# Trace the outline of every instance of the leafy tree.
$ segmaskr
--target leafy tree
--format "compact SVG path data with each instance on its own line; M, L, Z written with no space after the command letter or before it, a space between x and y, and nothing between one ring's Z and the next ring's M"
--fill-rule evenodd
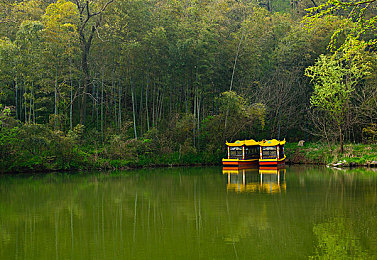
M50 80L43 82L50 93L53 85L54 101L54 114L53 118L55 130L57 127L61 117L59 114L60 108L65 109L65 107L60 107L63 102L66 104L73 101L72 93L73 89L72 82L72 61L74 57L74 52L77 51L77 29L76 25L78 16L76 6L71 2L63 0L60 0L55 3L50 4L46 9L45 13L43 16L43 22L45 26L44 33L45 45L44 58L46 58L44 71ZM71 101L65 100L63 94L67 93L68 84L58 84L63 81L69 82L71 95L70 94ZM61 86L67 89L59 88ZM72 126L72 118L70 124Z
M258 103L251 103L235 92L229 91L221 94L219 98L220 110L219 115L212 117L206 119L204 123L205 133L210 135L210 140L212 139L216 145L223 144L224 138L229 141L237 139L249 138L255 134L252 130L254 126L259 124L259 129L263 129L265 122L265 112L266 110L264 104ZM225 130L224 123L227 111L228 111L228 126ZM223 136L220 135L221 132L226 134Z
M82 100L80 110L80 123L84 125L86 114L86 98L88 94L87 91L89 87L90 83L90 70L88 60L93 39L98 28L101 24L103 14L108 6L113 2L113 0L105 1L107 2L100 1L96 2L87 0L75 0L74 3L76 6L78 13L78 19L77 32L79 37L81 49L81 67L85 77L83 86L82 91Z
M350 100L356 85L365 75L368 75L368 64L354 62L346 67L341 61L329 56L321 55L318 59L314 66L311 66L306 69L306 75L312 79L314 83L314 92L310 100L312 107L325 111L328 116L335 124L339 132L340 148L341 153L343 153L343 132L345 127L346 115L350 107Z

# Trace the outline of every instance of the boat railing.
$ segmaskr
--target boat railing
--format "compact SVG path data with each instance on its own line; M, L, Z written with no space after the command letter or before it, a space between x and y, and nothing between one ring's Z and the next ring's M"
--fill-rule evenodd
M229 159L241 159L244 157L241 155L231 155L230 154Z
M275 159L278 157L275 155L264 155L263 154L262 159Z

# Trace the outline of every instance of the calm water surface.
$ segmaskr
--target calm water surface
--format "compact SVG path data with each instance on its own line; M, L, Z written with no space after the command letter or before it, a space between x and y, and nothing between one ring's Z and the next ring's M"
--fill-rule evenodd
M188 168L154 169L106 173L72 174L53 173L45 175L0 176L0 259L252 259L305 259L310 258L377 259L377 171L359 169L342 171L316 167L291 167L278 171L224 171L219 167L205 168Z

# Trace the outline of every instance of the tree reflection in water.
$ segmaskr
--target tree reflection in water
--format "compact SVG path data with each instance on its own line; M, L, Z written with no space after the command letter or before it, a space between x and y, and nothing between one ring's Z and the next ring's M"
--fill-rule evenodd
M351 221L344 218L339 217L333 219L330 221L325 223L317 224L313 227L313 232L316 236L318 243L315 250L315 254L312 258L319 259L369 259L368 255L363 249L359 238L353 233L352 228L352 224L346 222Z
M0 259L133 259L168 258L243 259L252 257L258 259L336 258L377 258L377 176L374 172L357 170L339 171L315 167L292 167L278 173L253 171L240 174L223 174L221 168L215 167L198 168L150 169L112 173L70 174L54 173L36 176L0 176Z

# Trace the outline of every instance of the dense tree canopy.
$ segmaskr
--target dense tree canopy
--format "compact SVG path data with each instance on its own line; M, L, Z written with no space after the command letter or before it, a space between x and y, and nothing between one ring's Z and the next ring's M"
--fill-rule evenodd
M340 77L338 82L346 82L353 77L348 70L361 63L368 67L369 74L362 74L347 91L347 115L341 113L345 141L363 141L363 129L371 129L377 123L376 96L375 19L375 2L305 1L270 0L261 2L246 0L185 1L127 0L59 1L30 0L22 1L2 0L0 15L0 103L11 109L10 117L18 120L18 126L40 124L66 137L77 125L84 126L86 145L108 145L116 136L126 143L133 139L139 139L156 153L166 150L181 153L185 149L191 153L220 150L224 142L240 138L286 138L290 140L324 138L330 141L339 139L339 121L327 122L325 137L320 127L329 115L319 108L320 89L315 77L320 76L319 62L325 60L347 71L341 75L331 75L326 88L335 91L331 84L333 77ZM325 98L324 102L333 102Z

